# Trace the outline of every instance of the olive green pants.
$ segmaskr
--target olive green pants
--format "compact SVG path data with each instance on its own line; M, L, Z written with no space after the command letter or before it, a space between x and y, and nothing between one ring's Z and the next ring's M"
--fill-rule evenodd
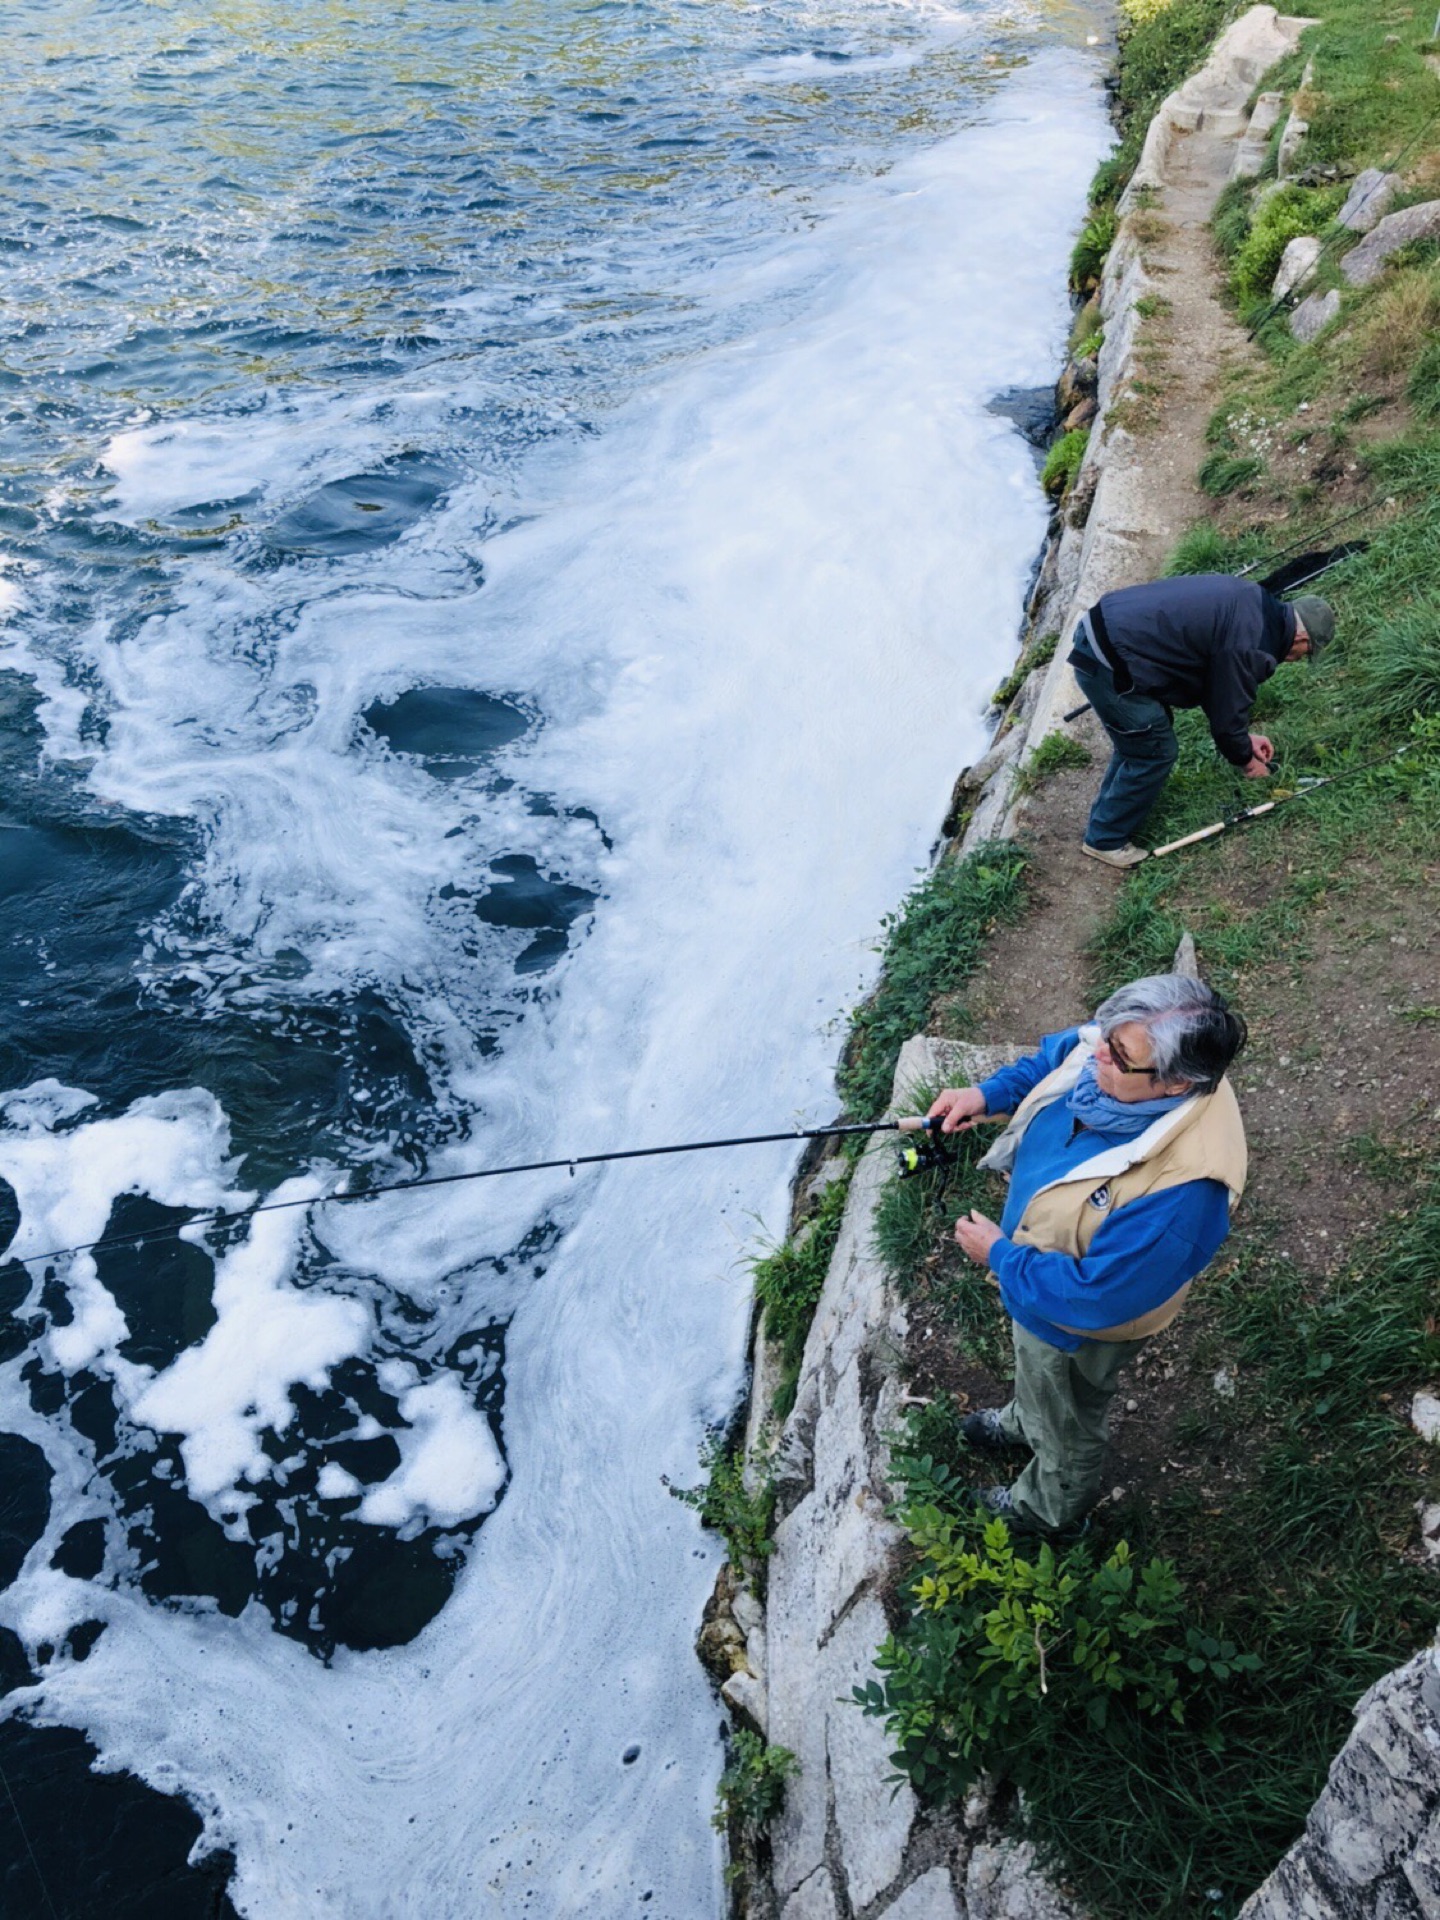
M1110 1405L1123 1367L1144 1347L1146 1341L1110 1342L1088 1341L1073 1352L1061 1351L1012 1322L1015 1363L1014 1396L997 1416L1007 1438L1030 1447L1034 1457L1010 1489L1020 1519L1044 1530L1057 1530L1081 1518L1100 1496Z

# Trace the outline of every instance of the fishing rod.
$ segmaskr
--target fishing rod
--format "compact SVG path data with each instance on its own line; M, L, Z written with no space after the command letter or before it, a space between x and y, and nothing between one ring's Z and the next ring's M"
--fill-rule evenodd
M9 1254L0 1256L0 1265L13 1258L24 1264L49 1262L75 1254L137 1247L176 1236L195 1227L229 1227L263 1214L327 1204L369 1200L384 1194L406 1192L537 1171L568 1169L572 1177L577 1167L619 1161L778 1142L873 1134L877 1132L922 1133L931 1137L905 1151L901 1174L935 1165L942 1150L937 1144L942 1116L927 1118L908 1116L903 1118L672 1144L637 1149L619 1150L431 1176L284 1201L265 1202L228 1212L217 1210L200 1213L187 1221L130 1233L120 1233L39 1254Z
M1269 814L1288 803L1308 797L1323 787L1350 779L1390 764L1401 757L1408 749L1402 747L1394 753L1345 771L1322 777L1307 777L1300 782L1295 790L1281 793L1272 799L1243 809L1205 827L1152 850L1149 856L1152 860L1164 857L1181 849L1216 837L1233 827Z

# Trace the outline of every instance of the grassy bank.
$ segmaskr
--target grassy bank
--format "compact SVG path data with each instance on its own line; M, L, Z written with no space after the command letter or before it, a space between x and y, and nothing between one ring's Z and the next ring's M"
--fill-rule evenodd
M1295 86L1313 57L1301 183L1274 190L1273 176L1227 191L1217 215L1217 267L1239 316L1258 323L1261 356L1226 392L1197 467L1216 506L1172 556L1173 571L1229 571L1285 549L1362 538L1369 546L1313 586L1336 605L1339 635L1318 670L1283 670L1263 687L1254 721L1280 748L1274 781L1243 783L1215 753L1200 715L1178 715L1182 757L1144 837L1158 845L1263 799L1306 792L1264 820L1128 876L1091 951L1091 994L1169 965L1182 931L1194 932L1203 968L1247 1013L1254 1041L1241 1075L1256 1176L1233 1236L1182 1320L1135 1369L1136 1417L1117 1442L1117 1490L1063 1565L1017 1573L975 1529L964 1538L959 1489L995 1476L959 1443L963 1406L1005 1392L1006 1325L991 1287L950 1246L949 1227L972 1204L998 1214L1001 1195L966 1150L951 1171L892 1190L881 1211L880 1243L922 1324L948 1335L948 1368L927 1350L916 1379L931 1399L908 1434L906 1513L916 1555L878 1709L892 1714L901 1761L929 1798L951 1798L979 1764L1024 1789L1024 1825L1098 1920L1233 1914L1297 1837L1364 1690L1435 1633L1440 1577L1418 1541L1415 1503L1440 1499L1440 1458L1409 1427L1410 1397L1440 1371L1440 1014L1431 963L1440 815L1440 248L1411 247L1368 289L1349 289L1338 266L1352 240L1333 223L1351 174L1400 162L1403 203L1440 197L1440 82L1425 62L1433 14L1323 0L1299 54L1265 84ZM1240 1657L1212 1656L1175 1718L1140 1660L1100 1714L1076 1649L1076 1622L1102 1573L1132 1594L1149 1565L1174 1606L1150 1633L1151 1651L1187 1660L1191 1633ZM1224 22L1222 6L1151 4L1121 54L1122 147L1095 182L1098 221L1129 177L1150 112ZM1342 288L1339 316L1311 346L1296 342L1269 289L1286 238L1313 231L1326 247L1316 285ZM1037 1639L1010 1631L1068 1569L1074 1586ZM990 1701L1004 1671L1007 1711L976 1721L975 1691ZM1308 792L1301 780L1345 776Z

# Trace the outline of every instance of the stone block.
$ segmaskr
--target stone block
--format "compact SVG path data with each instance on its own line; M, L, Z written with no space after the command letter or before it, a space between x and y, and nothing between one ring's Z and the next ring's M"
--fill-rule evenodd
M1368 285L1378 278L1392 255L1411 242L1440 239L1440 200L1432 200L1385 215L1346 256L1341 265L1341 272L1350 284L1356 286Z
M1309 131L1309 123L1292 112L1282 133L1277 156L1277 172L1281 180L1289 179L1297 172L1301 150Z
M1440 1396L1430 1392L1420 1391L1413 1396L1410 1417L1413 1428L1427 1441L1440 1442Z
M948 1871L943 1867L935 1867L910 1884L888 1905L877 1910L875 1920L966 1920L956 1901Z
M880 1719L865 1715L851 1700L851 1689L877 1677L873 1658L888 1630L882 1606L874 1596L867 1596L837 1625L819 1660L830 1699L827 1708L830 1781L846 1891L851 1907L858 1912L869 1906L900 1874L918 1804L908 1784L892 1789L891 1738Z
M1303 283L1313 271L1320 257L1322 244L1317 236L1302 235L1291 239L1285 247L1272 287L1272 297L1279 302Z
M1032 1845L1027 1842L1004 1841L997 1844L982 1844L975 1847L968 1865L965 1891L968 1920L1081 1920L1080 1910L1056 1890L1039 1871Z
M828 1871L822 1865L798 1887L784 1903L780 1920L839 1920L839 1911Z
M1259 96L1236 153L1232 169L1232 178L1251 179L1258 177L1265 160L1271 135L1284 110L1284 96L1279 92L1268 92Z
M1360 234L1368 233L1389 210L1403 183L1398 175L1370 167L1358 175L1337 218L1340 225Z
M1338 290L1333 289L1323 295L1311 294L1298 304L1290 316L1290 326L1293 336L1303 342L1310 342L1338 315L1341 302Z
M762 1682L753 1674L740 1669L731 1675L721 1688L721 1696L738 1722L763 1738L767 1738L768 1722L766 1690Z

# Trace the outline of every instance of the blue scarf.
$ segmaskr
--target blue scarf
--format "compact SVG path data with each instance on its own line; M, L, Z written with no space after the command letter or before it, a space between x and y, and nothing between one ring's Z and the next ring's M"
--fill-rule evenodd
M1086 1062L1079 1079L1067 1100L1068 1111L1078 1123L1088 1129L1128 1139L1138 1136L1158 1117L1174 1109L1191 1096L1183 1094L1126 1103L1103 1092L1098 1086L1096 1064L1093 1058Z

